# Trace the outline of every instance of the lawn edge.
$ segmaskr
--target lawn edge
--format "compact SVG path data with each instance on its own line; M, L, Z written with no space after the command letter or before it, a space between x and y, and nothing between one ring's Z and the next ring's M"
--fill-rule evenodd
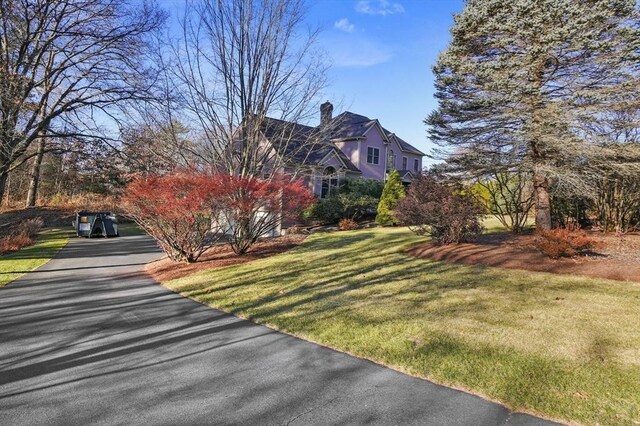
M63 228L48 228L44 230L54 231L59 231L63 232L67 234L66 239L63 245L55 251L52 256L47 259L41 264L36 267L17 276L4 284L0 283L0 289L5 288L10 285L14 283L19 279L32 272L35 271L49 263L52 260L57 257L60 252L69 244L71 237L71 232L66 230ZM32 247L40 242L36 240L36 243L30 246L24 247L25 248ZM22 249L10 254L12 255L19 253ZM40 238L41 234L37 237Z
M214 309L242 320L244 320L256 325L263 326L269 329L343 354L378 365L411 377L427 381L438 386L442 386L478 397L486 401L497 404L509 410L512 414L526 414L569 426L579 426L583 424L567 419L559 419L537 411L525 409L515 411L513 407L502 401L490 397L482 393L463 386L441 382L430 377L411 373L397 366L385 364L379 361L363 356L358 355L334 346L317 341L310 337L294 333L278 327L272 324L259 322L250 317L235 313L214 305L206 303L176 291L166 286L164 282L160 282L154 279L156 283L168 291L172 293L195 302L210 309Z

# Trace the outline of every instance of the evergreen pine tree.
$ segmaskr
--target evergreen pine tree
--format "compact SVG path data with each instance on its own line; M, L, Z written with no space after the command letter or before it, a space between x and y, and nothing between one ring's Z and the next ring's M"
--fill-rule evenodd
M404 197L405 195L404 187L401 181L398 171L394 170L389 174L388 179L385 184L377 209L376 222L382 225L391 225L397 222L397 219L393 216L393 211L396 207L400 199Z
M535 195L536 227L543 230L551 227L549 188L551 184L569 189L578 187L584 181L585 165L601 163L607 160L606 144L595 144L589 138L589 130L604 112L639 100L638 81L640 42L640 22L635 0L468 0L462 12L455 16L451 43L440 56L434 69L438 108L425 121L430 127L430 137L439 147L435 153L446 159L451 168L471 178L480 178L497 172L520 173L530 176Z

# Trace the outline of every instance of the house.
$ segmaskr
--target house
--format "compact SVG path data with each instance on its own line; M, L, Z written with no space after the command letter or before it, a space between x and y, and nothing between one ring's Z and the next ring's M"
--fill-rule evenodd
M333 118L333 106L329 101L320 106L320 124L315 127L268 118L264 121L262 133L279 155L288 160L290 166L301 170L313 191L319 198L326 198L342 179L359 177L384 182L391 170L398 170L404 183L409 183L416 174L422 170L422 152L392 132L383 127L379 120L346 111Z

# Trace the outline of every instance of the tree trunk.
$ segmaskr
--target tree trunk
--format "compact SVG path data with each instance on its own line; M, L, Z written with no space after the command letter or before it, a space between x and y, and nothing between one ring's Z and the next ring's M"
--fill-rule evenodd
M34 160L33 166L31 172L31 178L25 206L27 208L35 207L39 183L41 166L43 159L46 141L47 140L43 137L39 140L38 145L37 154Z
M536 230L551 230L551 220L550 199L548 189L548 180L542 173L537 172L534 173L533 182L535 192L536 214L535 222Z
M8 174L8 172L4 171L5 172L0 172L0 205L2 205L5 200L5 192L7 184Z

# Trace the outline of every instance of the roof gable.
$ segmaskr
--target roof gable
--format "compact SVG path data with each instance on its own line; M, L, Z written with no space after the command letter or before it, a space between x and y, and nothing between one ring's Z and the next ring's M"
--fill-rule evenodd
M356 172L361 172L343 152L339 149L323 135L320 128L303 125L270 118L266 117L263 121L262 132L265 137L272 145L278 154L300 164L317 165L326 157L333 152L346 169Z
M401 151L412 154L420 156L424 156L425 154L410 144L399 137L395 134L384 128L382 128L385 133L389 139L394 139L398 145Z
M364 116L356 114L346 111L332 119L329 124L330 132L330 138L334 140L339 140L352 139L364 137L367 131L374 126L376 121Z

